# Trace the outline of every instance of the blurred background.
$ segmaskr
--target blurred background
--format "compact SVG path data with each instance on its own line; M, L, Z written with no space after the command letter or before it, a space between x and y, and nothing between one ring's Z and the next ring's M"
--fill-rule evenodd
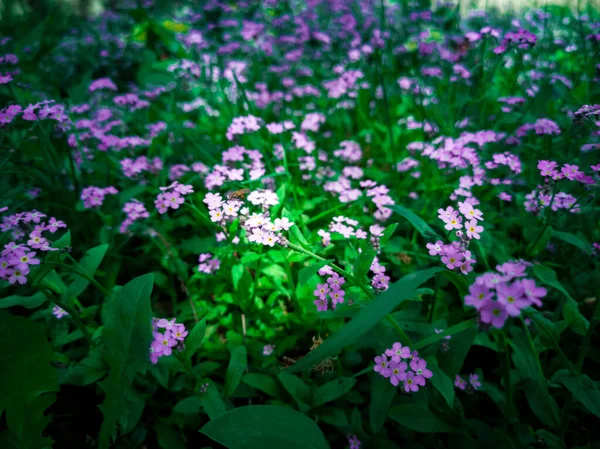
M41 17L57 7L79 15L92 16L102 13L105 9L116 9L123 6L131 6L137 3L141 6L148 3L156 5L162 3L165 8L187 4L199 4L208 3L207 0L185 1L156 0L151 2L131 0L0 0L0 19L4 21L28 13L33 12ZM474 9L484 9L495 8L503 11L551 5L567 5L575 9L582 9L588 6L600 7L600 0L454 0L446 3L459 4L462 11L466 11ZM385 0L389 3L398 3L409 0ZM232 6L239 2L233 0L223 2ZM290 2L295 3L302 2L302 0L280 0L284 2ZM437 2L421 1L416 3L435 3ZM255 0L258 4L261 0ZM245 3L253 3L246 0Z

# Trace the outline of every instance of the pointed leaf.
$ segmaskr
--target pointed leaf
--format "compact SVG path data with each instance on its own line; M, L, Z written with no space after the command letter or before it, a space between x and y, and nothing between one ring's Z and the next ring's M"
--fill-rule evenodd
M325 359L336 355L345 347L349 345L366 333L401 303L411 297L415 289L439 272L441 268L432 268L412 273L393 284L384 292L379 295L362 309L359 314L337 332L330 337L316 349L308 354L295 364L288 368L287 372L297 372L312 367Z
M88 250L79 263L81 269L88 275L93 278L108 249L109 245L107 243ZM76 275L75 279L67 288L66 294L69 299L77 298L89 285L91 283L86 278Z
M259 405L257 406L248 406L236 408L219 417L208 422L200 431L204 434L226 447L232 449L256 449L275 448L298 449L328 449L329 446L322 432L314 421L303 414L290 408L278 406Z
M247 352L245 346L238 346L231 352L231 356L225 379L225 384L223 390L223 395L225 399L229 398L236 390L240 382L247 365Z

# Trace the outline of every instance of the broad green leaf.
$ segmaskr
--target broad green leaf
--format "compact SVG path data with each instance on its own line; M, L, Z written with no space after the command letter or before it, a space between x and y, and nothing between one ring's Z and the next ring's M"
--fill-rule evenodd
M327 449L329 446L322 432L315 422L303 414L287 407L264 405L238 407L209 422L200 430L204 434L226 447L232 449L256 449L275 448L298 449Z
M87 251L79 263L79 269L84 271L88 275L93 278L108 249L109 245L108 244L104 244L91 249ZM71 300L77 297L89 286L90 282L86 278L76 275L75 279L67 288L66 294L69 300Z
M321 420L328 424L344 428L348 427L348 420L343 410L339 408L333 407L327 407L322 410L319 416L320 420Z
M391 408L388 413L389 417L401 425L413 431L427 433L440 433L455 432L459 430L455 428L422 405L410 404L402 404Z
M115 435L118 424L123 428L127 428L127 398L130 394L130 388L136 374L144 371L149 363L149 346L152 339L152 313L150 305L150 297L153 285L153 277L150 273L134 279L128 283L117 292L114 298L105 305L104 326L102 337L106 348L106 358L110 368L108 377L100 385L107 395L101 407L104 417L100 433L100 448L105 449L109 447L111 438Z
M554 375L553 379L562 383L585 408L591 413L600 418L600 388L597 383L592 381L587 375L581 374L576 376L570 373L566 370L561 370Z
M563 315L565 319L573 329L573 330L581 335L583 335L589 326L589 322L579 310L577 302L571 296L558 280L555 271L549 268L541 265L535 265L533 269L535 275L545 284L554 288L562 293L566 296L566 301L563 306Z
M298 275L298 284L303 285L307 284L312 277L317 274L318 270L319 270L331 261L319 261L301 269Z
M299 405L305 405L309 403L310 395L310 389L303 380L298 377L287 372L279 373L278 378L281 383L285 389Z
M476 327L469 327L469 328L454 334L449 342L449 351L440 353L437 357L440 367L443 368L446 373L460 373L465 359L473 344L478 333Z
M571 233L552 230L552 237L556 237L556 238L576 247L580 249L587 254L591 252L591 245L584 241L582 239Z
M40 285L51 290L59 295L61 295L66 292L67 288L61 277L57 274L55 270L51 270L50 272L46 274L40 282Z
M0 316L0 345L3 349L0 354L0 416L4 413L6 424L21 448L39 448L51 446L52 440L41 435L51 418L43 413L57 398L52 392L59 390L57 370L50 364L56 357L46 337L44 327L26 318L12 315L2 312Z
M389 206L386 206L409 221L413 226L423 237L428 238L440 238L436 232L421 218L409 209L406 208L400 205L393 205Z
M227 411L226 406L217 389L213 384L209 384L207 390L204 395L201 399L204 410L208 415L210 419L214 419L226 413Z
M527 342L526 337L521 329L512 328L513 338L509 340L512 348L512 358L518 373L525 383L525 393L529 404L533 411L544 424L549 427L556 426L559 424L559 411L557 403L550 395L547 389L544 374L541 370L535 353Z
M239 286L240 280L241 280L243 275L246 270L245 266L241 264L237 264L232 267L232 280L233 286L235 291L237 291Z
M434 357L432 356L426 357L427 363L427 368L431 370L433 374L429 381L440 393L444 397L450 408L454 408L455 392L453 381L438 365Z
M291 243L297 243L305 249L309 249L309 245L306 239L296 224L289 228L289 235ZM284 207L282 210L282 217L287 218L292 222L296 222L292 214Z
M385 378L377 373L377 374L371 376L371 383L369 415L370 426L372 431L376 434L380 430L384 423L390 406L397 392L397 388L391 385L388 379Z
M203 319L195 325L193 329L189 333L185 340L185 346L184 359L187 360L191 359L191 358L201 346L206 333L206 321L207 320Z
M180 401L173 407L173 411L184 414L194 414L199 413L202 407L202 399L196 396L191 396Z
M48 299L42 292L38 292L33 295L25 297L15 295L7 297L0 299L0 309L16 306L24 307L28 309L32 309L38 307L48 300Z
M389 313L393 311L399 304L411 297L417 288L441 270L440 268L432 268L411 273L393 284L384 292L368 303L361 310L359 314L337 332L327 339L316 349L308 354L294 365L287 369L288 372L297 372L312 367L327 358L337 355L342 349L358 339L367 332Z
M543 429L536 432L538 436L542 438L548 449L567 449L566 445L563 439L550 432Z
M272 396L278 396L279 394L280 388L276 381L270 376L266 374L258 373L248 373L243 376L242 381L245 384L249 386L264 392Z
M225 399L229 398L236 390L240 382L247 365L247 352L245 346L238 346L232 350L230 359L225 378L225 384L223 390L223 395Z
M313 405L316 407L336 399L342 396L352 389L356 382L356 379L352 378L340 378L331 381L317 388L313 396Z

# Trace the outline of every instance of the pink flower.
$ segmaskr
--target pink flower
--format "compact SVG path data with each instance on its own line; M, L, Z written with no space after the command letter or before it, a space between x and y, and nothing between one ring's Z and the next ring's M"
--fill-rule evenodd
M391 349L387 349L385 352L386 355L390 357L392 361L400 363L401 359L406 359L410 357L410 347L404 346L399 342L395 342Z
M14 254L10 261L11 264L21 270L28 270L30 265L36 265L40 264L40 260L35 258L36 253L32 251L33 252L26 252L23 250L17 250Z
M327 280L327 283L334 289L339 288L345 283L345 279L338 274L338 273L334 272Z
M522 286L517 281L511 285L501 284L496 288L499 303L503 305L506 312L511 316L515 317L520 315L521 309L529 305L529 301L522 295L524 294Z
M154 342L152 343L152 347L155 353L163 355L168 356L172 354L172 348L178 343L171 335L171 331L166 330L164 334L157 332L155 336Z
M469 295L465 296L464 301L465 305L469 305L474 307L479 310L486 303L493 298L493 294L487 286L481 284L473 283L469 288Z
M315 296L321 299L324 299L329 291L329 285L325 283L321 284L317 284L315 291L313 293Z
M481 316L481 321L485 323L491 324L497 328L502 328L508 316L507 311L498 303L491 301L487 301L480 310Z
M26 283L27 281L26 275L29 274L29 269L23 270L16 268L18 269L10 269L6 271L9 276L8 280L10 284L14 284L18 282L18 283L22 285Z
M477 390L480 386L481 388L481 382L478 381L478 375L476 374L469 374L469 382L473 388L475 390Z
M483 232L484 228L482 226L478 225L478 223L476 219L471 219L465 227L466 227L467 237L471 238L480 239L480 233Z
M425 379L432 378L433 374L427 367L427 362L423 358L418 360L414 360L410 362L410 366L416 375L415 379L416 379L418 385L425 386Z
M383 354L380 356L375 357L374 361L375 361L374 371L379 373L382 375L389 370L389 362L385 354Z
M331 298L334 309L338 303L343 303L345 294L344 290L340 289L338 289L330 292L329 293L330 298Z
M406 371L408 366L406 362L399 362L393 361L388 365L391 372L389 379L390 379L390 383L394 386L398 386L401 381L405 381L407 377Z
M464 380L458 375L456 375L455 381L454 383L455 387L459 388L461 390L465 390L466 386L467 386Z
M411 371L409 371L404 381L404 388L407 393L413 392L417 392L419 390L419 386L417 383L417 379L415 378L415 374Z

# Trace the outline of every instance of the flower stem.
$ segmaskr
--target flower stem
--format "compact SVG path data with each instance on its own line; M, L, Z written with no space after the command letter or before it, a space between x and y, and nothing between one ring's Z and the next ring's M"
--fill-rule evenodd
M505 334L502 332L499 339L499 344L504 354L504 359L502 360L505 394L506 394L505 401L505 424L506 430L509 430L512 423L513 401L513 392L511 383L510 368L510 355Z
M106 296L110 296L110 291L97 282L95 279L86 273L63 263L57 262L51 262L47 261L43 264L49 264L59 266L68 270L86 279L97 288ZM70 255L67 256L78 265Z
M78 310L74 307L72 307L66 303L54 296L50 290L40 286L37 287L53 302L58 306L67 312L72 318L74 323L81 331L84 337L91 346L92 343L92 337L82 320Z

